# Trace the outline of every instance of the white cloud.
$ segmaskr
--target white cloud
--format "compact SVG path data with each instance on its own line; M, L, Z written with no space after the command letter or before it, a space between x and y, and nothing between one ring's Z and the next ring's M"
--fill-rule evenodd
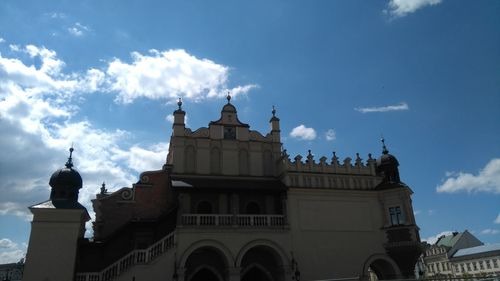
M355 110L360 112L363 113L383 112L398 111L404 111L409 110L409 108L408 104L403 102L404 103L402 103L395 105L391 105L379 107L371 107L359 108L355 108Z
M70 27L67 29L70 34L74 36L79 37L83 36L84 34L90 30L88 26L83 25L78 22L77 22L71 27Z
M2 238L1 240L0 238L0 248L4 248L8 249L12 248L17 247L17 244L10 240L11 239L6 238Z
M298 138L304 140L314 140L316 137L316 132L313 128L309 128L301 124L293 129L290 133L290 136L294 138Z
M480 234L487 235L495 235L500 233L500 230L494 229L485 229L481 231Z
M4 38L0 37L0 43L2 43L6 42Z
M3 195L0 201L0 215L13 215L26 219L32 217L26 207L47 200L49 192L48 180L52 172L63 166L67 156L67 149L74 140L75 144L74 161L84 180L84 186L80 193L80 200L91 212L90 201L98 191L101 182L105 180L111 189L129 185L137 180L136 170L140 168L161 168L159 154L166 156L167 150L161 151L167 144L162 143L144 148L138 145L127 147L120 144L123 140L130 139L130 133L120 130L108 130L96 129L90 121L75 121L71 119L79 110L77 103L70 102L83 93L96 91L103 87L104 72L96 69L90 69L82 74L72 73L68 74L63 72L65 63L57 58L56 52L45 48L29 45L24 48L18 47L17 51L27 53L31 58L40 58L40 66L29 65L16 58L5 58L0 54L0 117L0 146L2 153L0 160L0 191Z
M447 192L452 193L464 191L469 192L483 192L500 193L500 158L494 158L488 162L484 168L479 171L477 175L462 172L448 173L448 178L440 185L436 188L437 192Z
M173 124L174 122L174 118L173 114L168 114L170 115L167 115L165 119L169 122Z
M387 6L387 8L384 12L394 17L402 17L414 12L424 7L429 6L440 4L443 0L390 0Z
M499 214L495 220L494 221L495 224L500 224L500 212Z
M440 237L444 235L445 236L450 235L454 232L450 231L444 231L434 236L432 236L421 240L425 241L430 244L435 244L439 238Z
M421 212L421 210L415 210L414 213L415 216L420 214Z
M334 141L336 138L336 133L334 129L328 129L325 134L325 137L327 141Z
M144 55L137 52L132 53L133 62L129 64L117 59L110 62L106 72L108 76L111 90L118 92L117 101L123 103L130 103L141 97L152 99L176 99L180 96L198 101L210 97L221 97L226 96L229 67L219 64L207 59L199 59L183 50L171 50L160 52L156 50L150 50L150 55ZM233 96L244 94L258 86L253 85L238 86L230 90Z

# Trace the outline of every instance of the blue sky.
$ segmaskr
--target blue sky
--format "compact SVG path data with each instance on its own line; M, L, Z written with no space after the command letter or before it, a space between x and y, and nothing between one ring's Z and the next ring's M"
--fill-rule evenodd
M262 132L268 132L272 105L276 106L281 123L284 146L291 155L306 155L309 148L318 160L323 155L330 158L335 150L340 158L354 157L357 152L366 160L368 152L377 157L381 154L380 135L384 136L389 149L399 160L401 177L414 191L413 204L422 238L429 239L443 232L469 230L485 243L500 243L500 16L500 1L421 0L333 1L94 1L5 1L0 2L0 176L0 263L17 261L25 252L30 230L28 207L49 197L48 181L51 173L65 163L69 146L74 142L74 160L85 182L79 198L87 207L103 180L110 190L132 185L141 171L160 168L166 156L171 129L170 117L177 97L183 96L189 127L195 129L217 119L227 90L231 90L241 120Z

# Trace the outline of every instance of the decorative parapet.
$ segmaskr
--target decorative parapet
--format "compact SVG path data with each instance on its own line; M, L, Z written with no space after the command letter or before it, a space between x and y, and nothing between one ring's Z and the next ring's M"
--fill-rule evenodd
M294 161L291 161L287 152L283 150L281 159L278 164L278 174L281 175L286 185L294 187L325 188L334 189L372 189L380 183L381 179L376 173L376 160L372 158L372 154L368 154L368 159L365 163L357 152L356 157L352 165L352 158L347 157L340 163L335 151L329 163L328 158L324 156L319 158L319 162L315 161L314 156L309 149L305 162L301 155L294 156Z

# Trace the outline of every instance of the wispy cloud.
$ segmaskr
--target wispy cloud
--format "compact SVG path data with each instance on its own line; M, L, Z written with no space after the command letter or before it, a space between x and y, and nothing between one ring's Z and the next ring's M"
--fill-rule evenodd
M25 256L27 246L25 242L20 245L7 238L3 238L1 239L0 240L0 264L16 262L18 261Z
M0 37L0 43L2 43L6 42L4 38Z
M302 124L298 126L294 128L293 128L289 135L294 138L297 138L303 140L313 140L315 139L317 135L315 129L313 128L308 128Z
M325 134L325 139L328 141L332 141L336 140L336 133L334 129L328 129Z
M500 212L499 214L495 220L494 221L495 224L500 224Z
M394 18L403 17L418 10L427 6L433 6L441 3L443 0L390 0L387 5L387 9L384 10L384 13L388 14Z
M407 103L403 102L401 103L396 105L392 105L377 107L369 107L355 108L355 110L360 112L363 113L384 112L397 111L404 111L409 110L409 107Z
M500 233L500 230L494 229L485 229L481 231L480 234L487 235L495 235Z
M488 162L484 168L482 168L475 176L471 173L457 172L448 172L446 180L436 188L437 192L444 192L453 193L465 191L468 192L483 192L500 193L500 158L494 158Z
M91 29L87 26L83 25L78 22L77 22L71 27L70 27L67 29L70 34L76 37L82 37L85 33L89 31Z

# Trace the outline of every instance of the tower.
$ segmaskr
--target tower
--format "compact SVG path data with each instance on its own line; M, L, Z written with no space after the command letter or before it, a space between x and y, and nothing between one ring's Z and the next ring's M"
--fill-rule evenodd
M73 148L70 148L70 155L64 167L54 172L51 177L49 183L51 187L50 199L46 201L30 207L29 208L33 215L32 227L24 272L24 280L28 281L35 280L48 280L52 281L73 280L78 240L84 236L85 228L85 222L90 219L89 215L85 207L78 202L78 196L79 190L82 186L82 179L78 171L73 168L72 156Z

